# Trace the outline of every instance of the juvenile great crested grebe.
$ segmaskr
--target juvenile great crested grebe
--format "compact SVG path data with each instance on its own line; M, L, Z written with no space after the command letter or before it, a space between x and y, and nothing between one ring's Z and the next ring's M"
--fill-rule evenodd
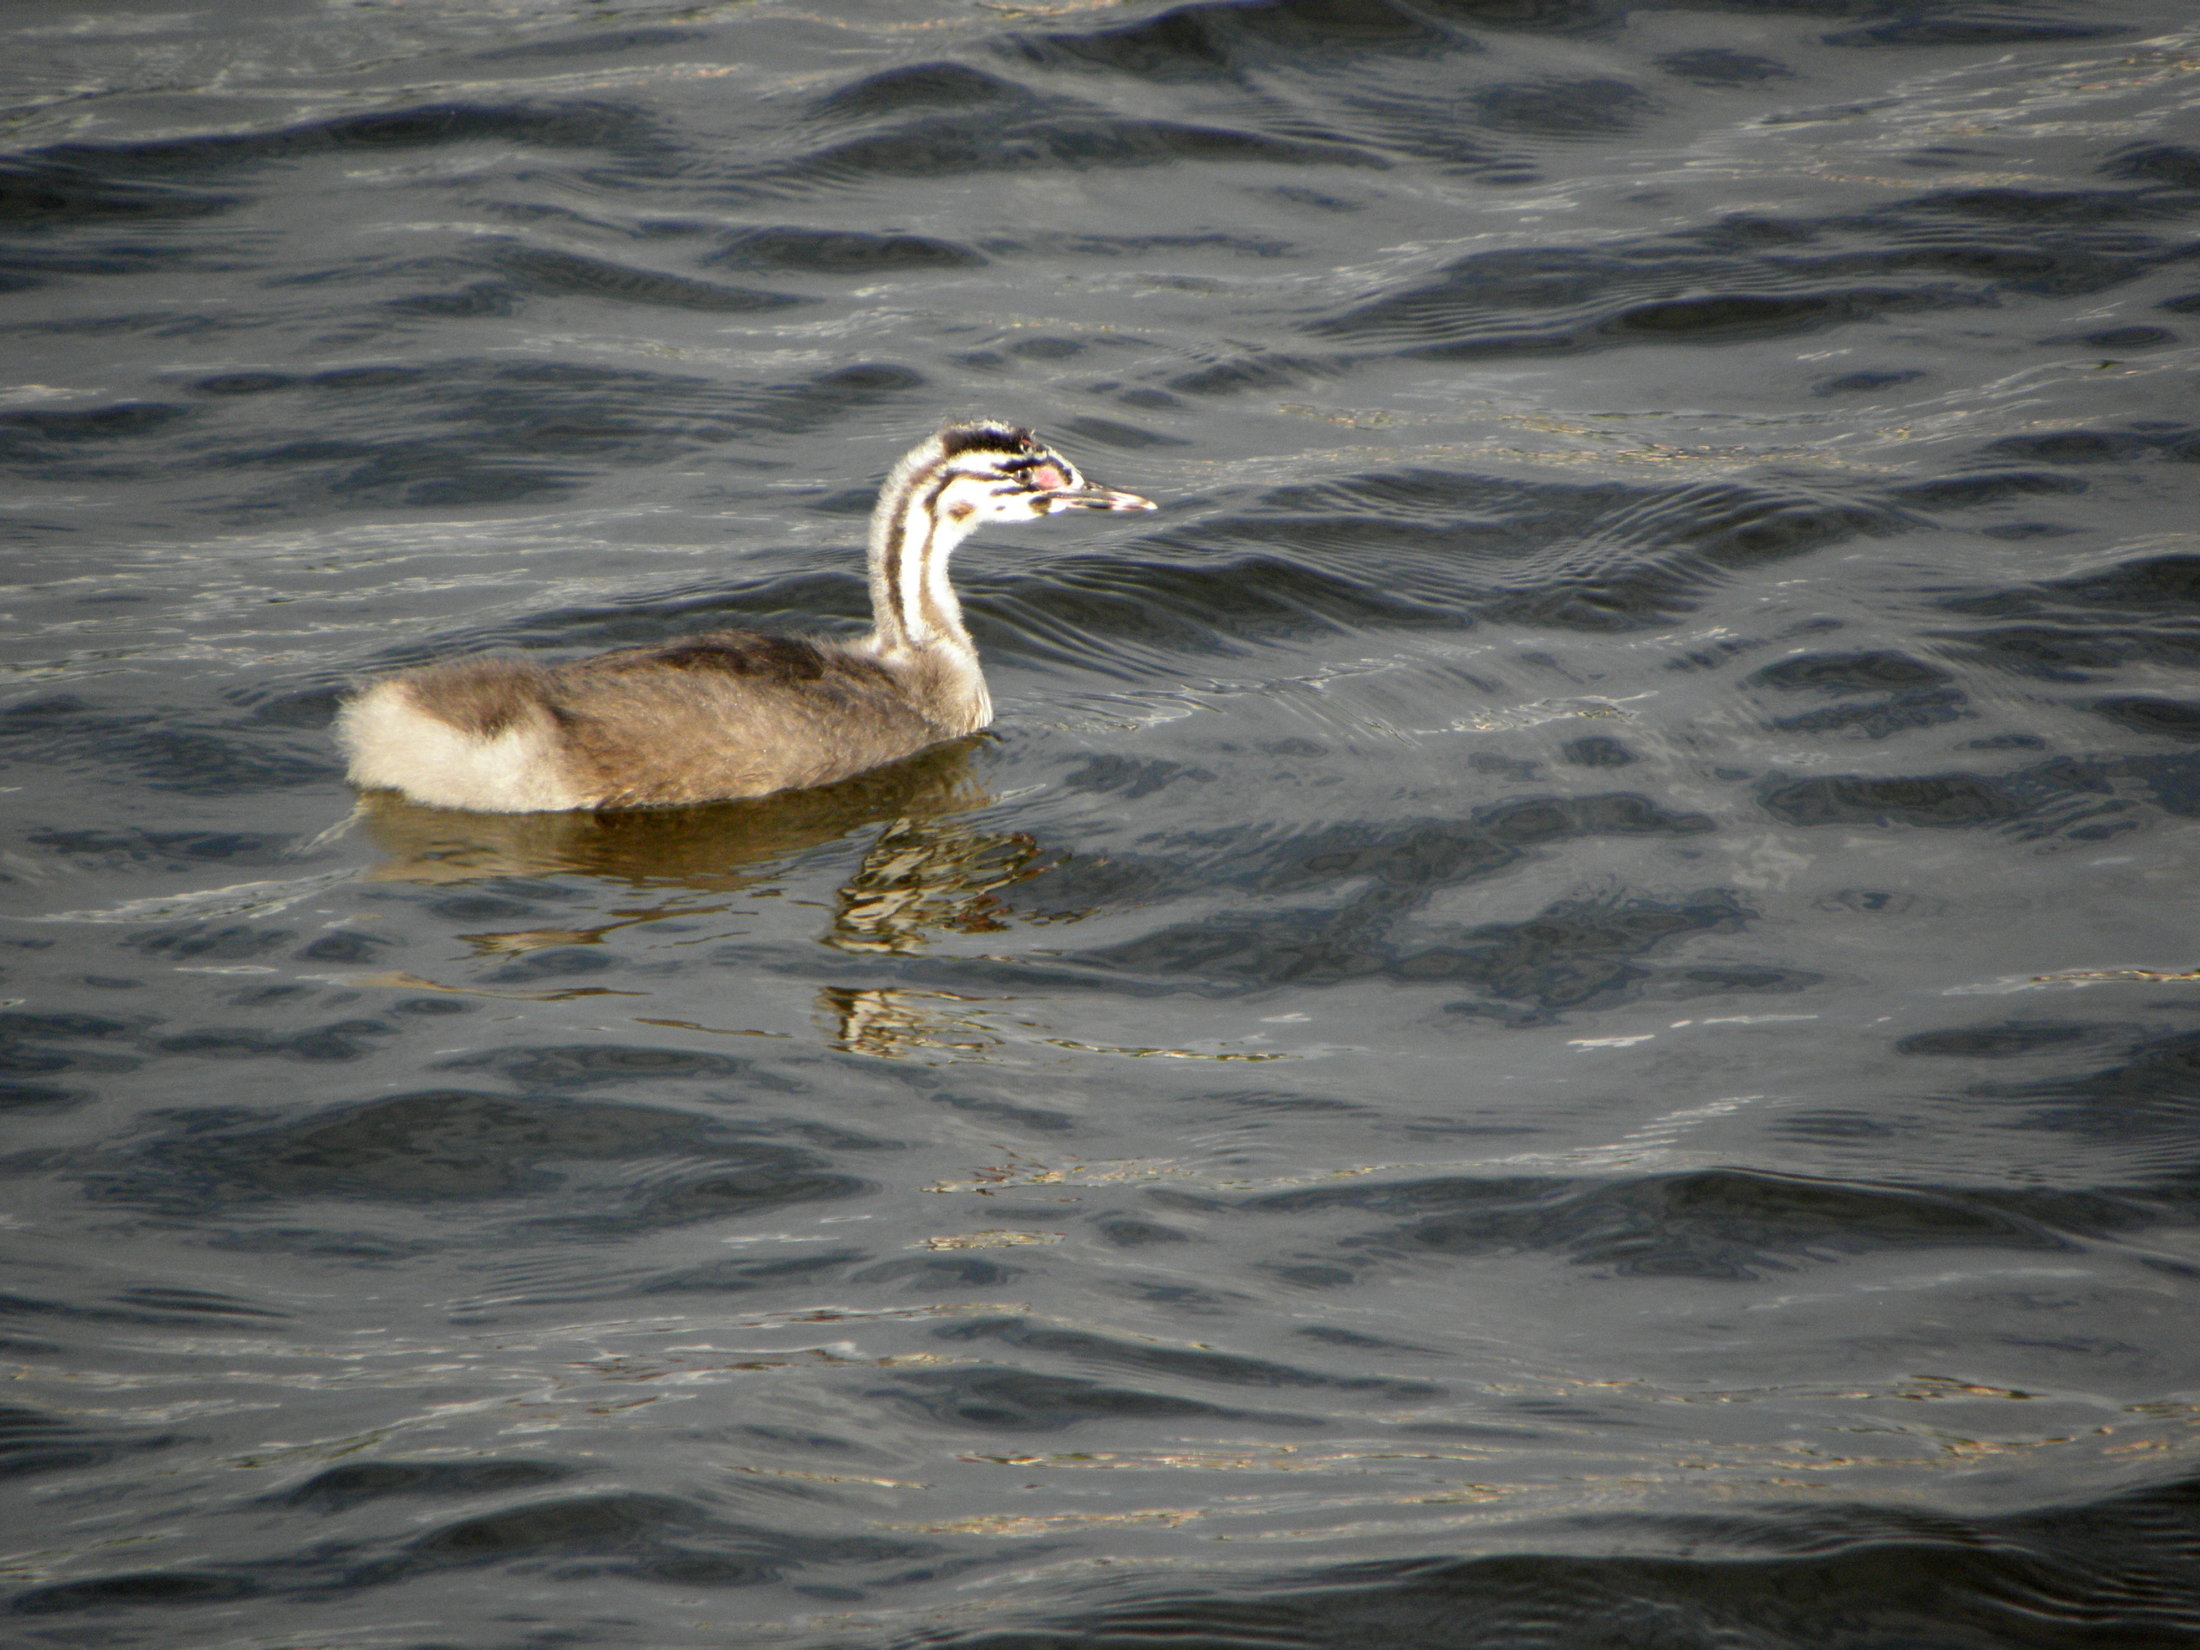
M1083 508L1132 512L1156 507L1144 497L1092 485L1026 428L984 420L949 425L905 456L886 480L871 522L869 564L874 623L870 635L852 641L725 631L548 666L497 656L427 666L376 682L341 707L337 728L355 785L398 790L418 801L446 808L515 813L626 807L742 798L832 783L988 725L990 698L947 571L951 550L980 525Z

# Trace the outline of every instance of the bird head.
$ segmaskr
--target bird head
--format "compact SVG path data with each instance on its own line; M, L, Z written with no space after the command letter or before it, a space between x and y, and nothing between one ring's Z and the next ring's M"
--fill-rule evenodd
M992 419L948 425L937 437L940 449L931 485L936 487L931 507L936 518L970 529L989 521L1016 521L1073 510L1146 511L1157 507L1140 495L1090 484L1068 460L1039 440L1031 430Z

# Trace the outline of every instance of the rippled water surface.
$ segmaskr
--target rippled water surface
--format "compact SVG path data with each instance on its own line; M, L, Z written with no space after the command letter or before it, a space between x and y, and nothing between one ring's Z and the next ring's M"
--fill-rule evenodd
M1192 0L1192 4L255 0L182 8L19 1L4 16L0 412L9 615L4 842L7 1640L42 1647L1118 1647L1979 1650L2200 1646L2200 995L2192 865L2200 812L2200 30L2173 0ZM863 621L862 525L877 478L945 415L1033 421L1097 478L1164 506L981 536L958 560L999 708L997 734L821 794L628 816L474 817L351 797L326 732L345 685L421 659L495 647L553 657L735 624L848 631Z

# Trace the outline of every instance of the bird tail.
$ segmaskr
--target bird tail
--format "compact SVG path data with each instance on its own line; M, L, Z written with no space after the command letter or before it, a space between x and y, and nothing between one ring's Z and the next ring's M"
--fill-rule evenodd
M487 812L514 813L563 810L588 805L567 779L561 727L541 688L545 671L518 662L492 659L463 661L377 682L340 707L335 733L349 757L348 776L358 787L396 790L431 806Z

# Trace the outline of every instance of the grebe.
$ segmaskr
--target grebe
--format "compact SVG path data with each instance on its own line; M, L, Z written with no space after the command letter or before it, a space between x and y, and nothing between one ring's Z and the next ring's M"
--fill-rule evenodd
M427 666L376 682L342 705L336 726L355 785L395 790L435 807L506 813L618 808L754 797L835 782L986 727L992 715L987 688L947 572L952 549L985 522L1028 519L1078 508L1136 512L1156 507L1142 496L1095 486L1027 429L993 420L949 424L902 459L885 481L870 526L869 572L874 621L870 635L850 641L725 630L550 666L507 657L471 658Z

